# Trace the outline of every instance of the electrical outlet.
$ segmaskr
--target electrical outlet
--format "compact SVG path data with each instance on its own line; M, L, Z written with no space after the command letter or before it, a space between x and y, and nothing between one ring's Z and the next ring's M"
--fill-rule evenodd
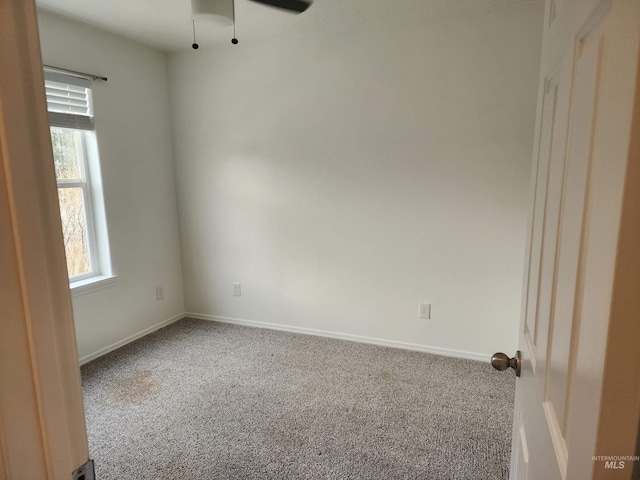
M239 283L232 283L232 295L240 297L241 295L241 284Z
M431 317L431 304L427 303L419 303L419 318L426 319L430 319Z
M157 286L156 287L156 294L157 300L161 300L164 299L164 287L161 285Z

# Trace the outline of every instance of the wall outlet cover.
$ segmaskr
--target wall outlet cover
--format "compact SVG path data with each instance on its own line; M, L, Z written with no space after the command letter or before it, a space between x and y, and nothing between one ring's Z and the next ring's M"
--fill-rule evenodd
M161 284L160 286L156 286L156 296L157 300L161 300L164 299L164 288Z
M431 304L429 303L421 303L423 302L419 303L419 318L426 319L430 319L431 317Z
M240 297L241 295L241 284L239 283L232 283L232 292L233 296L236 296Z

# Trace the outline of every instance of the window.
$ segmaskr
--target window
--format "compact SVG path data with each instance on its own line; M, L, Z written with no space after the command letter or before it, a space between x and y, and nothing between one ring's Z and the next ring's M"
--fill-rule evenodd
M77 280L98 274L96 270L97 266L95 241L90 194L87 179L86 155L82 131L67 128L51 127L51 133L56 175L58 187L58 194L68 272L70 279Z
M92 110L90 80L45 70L45 86L60 210L67 265L70 282L72 286L111 276L106 237L106 222L104 222L104 212L99 212L97 206L102 206L102 199L95 196L96 182L100 182L100 177Z

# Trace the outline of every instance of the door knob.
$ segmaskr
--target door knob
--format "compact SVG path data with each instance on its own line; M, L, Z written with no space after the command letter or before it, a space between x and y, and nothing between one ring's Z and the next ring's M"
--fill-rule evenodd
M502 353L495 353L491 358L491 364L496 370L503 371L510 367L514 369L517 377L520 377L521 371L521 352L517 351L515 356L513 358L509 358L506 354Z

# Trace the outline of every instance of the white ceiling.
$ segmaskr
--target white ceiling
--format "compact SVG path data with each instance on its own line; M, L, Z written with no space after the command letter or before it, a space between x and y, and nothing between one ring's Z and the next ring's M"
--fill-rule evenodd
M237 36L240 42L257 40L275 37L294 37L302 35L327 34L366 27L380 27L390 23L402 25L422 20L427 17L484 11L515 4L540 3L545 0L316 0L307 11L298 16L246 0L236 0L236 24ZM99 27L165 51L173 51L190 48L192 41L191 7L190 0L35 0L39 8ZM233 27L220 27L213 24L202 23L196 24L198 43L203 46L229 42L233 35Z

